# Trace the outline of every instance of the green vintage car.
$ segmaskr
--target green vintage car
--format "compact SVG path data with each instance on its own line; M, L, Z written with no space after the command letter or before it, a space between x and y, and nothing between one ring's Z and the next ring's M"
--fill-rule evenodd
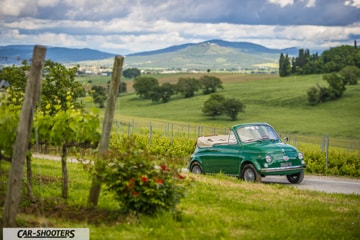
M203 136L197 139L195 151L191 156L188 167L190 172L195 173L209 174L220 173L236 176L246 181L260 181L262 177L273 175L285 175L290 183L296 184L301 183L304 177L304 170L306 167L303 154L297 150L294 146L282 142L275 130L268 123L247 123L233 126L230 130L229 135Z

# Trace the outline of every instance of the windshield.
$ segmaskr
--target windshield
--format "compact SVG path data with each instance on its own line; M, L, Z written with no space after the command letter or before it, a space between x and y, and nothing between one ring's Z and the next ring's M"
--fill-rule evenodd
M237 129L238 134L242 142L251 142L255 141L272 140L279 140L279 137L272 127L271 127L267 125L253 125L251 126L245 126Z

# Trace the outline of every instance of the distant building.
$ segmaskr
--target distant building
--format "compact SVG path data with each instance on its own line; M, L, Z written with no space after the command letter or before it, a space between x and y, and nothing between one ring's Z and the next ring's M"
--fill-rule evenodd
M0 80L0 91L3 91L3 89L11 86L9 82L5 80Z

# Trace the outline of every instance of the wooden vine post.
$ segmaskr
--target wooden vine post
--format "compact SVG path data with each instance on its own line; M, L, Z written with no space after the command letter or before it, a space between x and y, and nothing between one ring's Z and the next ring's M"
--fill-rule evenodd
M100 140L98 152L99 156L100 156L108 150L111 132L113 123L113 119L115 110L116 102L119 90L123 64L125 58L121 56L115 56L112 75L112 80L111 80L109 96L108 95L107 101L103 123L101 139ZM92 180L88 201L88 205L93 206L97 206L101 188L101 180L96 173L100 170L98 165L95 161L95 174Z
M36 103L39 98L41 86L42 73L46 52L46 47L36 45L33 51L32 62L29 77L26 86L24 98L15 141L9 176L7 189L3 211L3 227L16 227L16 218L20 202L22 182L24 173L24 166L30 139L34 112L36 107Z

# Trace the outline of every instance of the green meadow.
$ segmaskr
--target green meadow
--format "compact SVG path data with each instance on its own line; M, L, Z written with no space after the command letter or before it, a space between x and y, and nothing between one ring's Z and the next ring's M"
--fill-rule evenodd
M37 201L30 202L22 201L17 221L19 227L73 228L90 228L90 240L129 239L137 240L180 239L310 239L357 239L360 234L360 195L330 194L307 190L300 190L288 185L256 183L247 183L234 178L221 175L200 175L184 174L186 178L192 181L186 196L177 207L179 211L177 214L161 213L155 216L140 216L126 215L120 212L118 205L113 196L102 189L98 208L85 208L90 184L90 177L80 164L74 163L68 163L69 177L69 197L67 201L61 198L61 163L56 161L33 159L33 191ZM9 162L0 162L0 195L4 196L6 185L6 172L9 168ZM2 197L0 197L0 204L4 204ZM2 216L2 208L0 208L0 216Z
M220 174L214 175L197 175L183 173L187 180L192 182L185 198L180 201L177 214L161 213L155 216L136 216L122 213L113 195L105 191L105 185L102 190L97 208L87 208L87 199L92 178L84 167L77 163L68 163L69 189L69 200L64 200L61 196L61 186L62 182L61 163L56 161L33 159L32 163L33 177L33 191L36 201L26 200L26 183L23 188L24 199L21 203L17 221L19 227L89 228L91 240L112 239L237 239L358 239L360 232L360 196L353 194L332 194L299 189L287 184L247 183L237 179ZM318 84L326 84L321 75L301 76L282 78L273 75L210 73L222 79L224 89L217 92L227 97L237 97L246 105L245 113L240 113L236 122L230 121L225 115L212 119L203 115L201 109L205 100L209 97L199 92L192 98L185 99L179 95L174 95L168 104L156 103L139 98L132 90L132 81L127 79L128 93L120 95L117 103L115 121L155 122L187 124L207 126L227 127L240 122L265 121L274 126L278 132L287 132L311 136L320 136L327 134L332 137L359 139L360 133L359 85L349 86L341 99L312 107L307 104L307 89ZM0 161L0 205L3 206L10 163ZM176 83L179 77L187 76L199 78L202 74L171 74L169 75L153 75L162 83L167 82ZM110 77L93 78L92 84L106 84ZM94 105L89 98L84 98L87 107L91 109ZM2 211L0 207L0 232L2 229ZM85 83L90 79L78 78ZM99 109L102 115L104 109Z
M327 135L331 137L348 138L359 138L360 134L360 85L348 85L343 97L335 101L326 102L316 106L309 106L307 100L307 90L311 87L318 85L327 86L327 82L322 79L322 75L293 76L281 78L276 75L241 74L233 73L208 73L222 80L224 89L220 89L217 93L222 94L226 97L237 98L245 104L245 112L240 112L237 121L232 121L226 116L220 116L213 119L203 115L202 110L203 104L210 96L204 95L199 90L193 98L184 98L180 95L173 95L169 103L154 103L150 100L141 99L134 92L132 88L132 81L126 79L128 92L119 96L116 108L116 120L129 121L133 119L147 121L161 121L222 127L229 127L237 123L258 121L270 123L279 132L295 133L300 135L317 136ZM151 76L157 78L161 84L167 82L176 83L180 77L190 77L199 78L204 74L160 74ZM98 84L108 81L110 77L96 79L92 82Z

